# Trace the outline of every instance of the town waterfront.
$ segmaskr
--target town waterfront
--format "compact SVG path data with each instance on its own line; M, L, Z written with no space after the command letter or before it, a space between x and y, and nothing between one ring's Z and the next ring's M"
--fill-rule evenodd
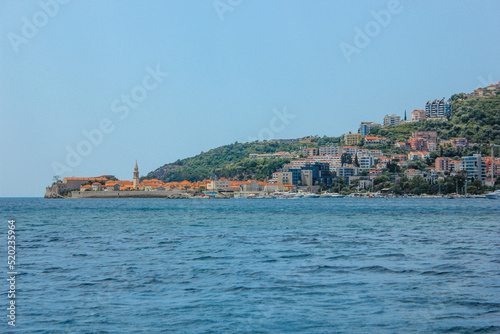
M5 227L9 219L16 220L17 266L16 328L8 326L5 316L0 331L49 333L58 332L154 333L159 332L287 333L292 332L325 333L500 333L500 201L483 199L383 199L328 198L285 200L245 199L212 200L108 199L47 200L35 198L2 198L0 202L0 211ZM2 254L7 254L7 235L2 233ZM5 315L8 303L6 294L2 293L2 305Z

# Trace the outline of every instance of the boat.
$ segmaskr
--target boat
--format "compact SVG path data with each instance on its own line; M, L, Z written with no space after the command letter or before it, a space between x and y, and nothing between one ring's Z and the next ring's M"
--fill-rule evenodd
M345 196L337 193L325 193L320 195L321 198L342 198Z
M320 195L312 193L305 193L303 197L306 198L319 198L320 196Z
M489 199L500 199L500 189L497 190L491 193L486 194L485 197Z

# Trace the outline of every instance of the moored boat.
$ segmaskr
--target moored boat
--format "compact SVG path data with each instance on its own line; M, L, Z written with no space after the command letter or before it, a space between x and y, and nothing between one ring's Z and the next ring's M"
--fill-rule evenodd
M491 193L486 194L485 197L489 199L500 199L500 189L497 190Z

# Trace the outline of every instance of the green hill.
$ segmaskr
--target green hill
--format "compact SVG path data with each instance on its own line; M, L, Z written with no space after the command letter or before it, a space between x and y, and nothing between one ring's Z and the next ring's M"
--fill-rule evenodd
M216 176L242 180L252 178L265 181L272 173L283 166L289 160L279 159L262 159L252 160L248 159L250 153L272 153L282 151L300 151L301 146L313 147L328 146L334 144L341 144L342 137L328 137L307 137L291 143L286 141L269 141L245 143L235 143L219 147L206 152L165 165L148 174L145 178L155 178L168 182L187 180L192 182ZM413 131L437 131L439 139L449 139L455 137L466 137L470 143L493 143L500 144L500 95L483 98L478 98L462 100L465 94L452 95L452 114L447 122L431 120L404 124L391 127L386 127L373 130L372 134L387 138L390 143L379 147L386 151L396 151L392 144L396 141L407 141ZM450 151L446 156L461 154L454 151ZM463 152L463 154L469 153L470 149Z
M428 120L420 122L408 123L392 127L387 127L376 129L371 134L382 136L392 141L407 141L413 131L437 131L438 138L447 140L456 137L465 137L469 142L478 143L491 143L500 144L500 95L492 96L484 98L478 98L462 100L457 97L462 95L459 94L452 96L452 114L447 122Z
M146 175L145 179L156 178L168 182L187 180L192 182L216 176L220 178L222 177L241 180L252 178L260 180L266 180L275 171L290 161L285 159L264 159L252 160L248 159L250 153L273 153L281 151L297 151L304 146L332 145L340 143L340 138L335 138L325 137L321 138L315 137L308 137L301 140L291 143L280 141L269 141L245 143L240 143L236 142L232 144L219 147L186 159L179 160L173 163L167 164Z

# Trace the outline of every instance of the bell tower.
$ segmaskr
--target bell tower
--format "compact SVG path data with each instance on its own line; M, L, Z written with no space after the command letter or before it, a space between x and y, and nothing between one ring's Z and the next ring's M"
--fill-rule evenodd
M137 162L136 160L133 176L133 188L136 189L139 183L139 174Z

